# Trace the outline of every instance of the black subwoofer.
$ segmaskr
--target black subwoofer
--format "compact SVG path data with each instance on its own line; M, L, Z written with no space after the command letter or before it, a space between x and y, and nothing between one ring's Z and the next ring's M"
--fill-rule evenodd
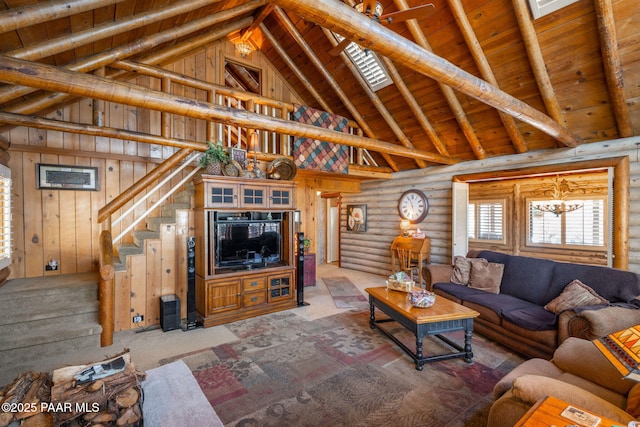
M180 305L180 298L175 294L160 296L160 319L162 330L166 332L172 330L181 328Z

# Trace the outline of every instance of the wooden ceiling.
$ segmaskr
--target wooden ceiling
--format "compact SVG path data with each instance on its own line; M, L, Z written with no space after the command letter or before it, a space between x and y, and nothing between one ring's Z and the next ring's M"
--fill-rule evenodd
M0 52L8 57L87 72L93 70L90 59L109 50L148 39L168 29L193 28L157 46L139 44L131 60L161 53L181 40L219 28L247 38L269 59L308 105L340 114L357 121L367 137L463 160L477 159L640 135L640 2L636 0L582 0L533 21L526 0L432 0L436 13L426 18L388 25L386 29L337 0L279 0L269 3L259 0L186 1L152 0L70 0L64 1L2 0L0 16ZM323 25L379 53L395 83L376 92L369 90L344 54L335 56L330 53L334 45ZM0 88L0 111L36 114L40 111L22 107L42 94L17 91L7 83ZM426 161L375 152L377 163L397 171L429 166ZM385 13L423 4L416 0L381 0ZM242 32L228 25L253 16L253 25L245 24ZM236 11L235 16L218 23L212 20L223 11ZM212 18L211 28L194 25L200 18ZM53 110L51 105L39 112L43 113ZM566 134L559 138L558 127Z

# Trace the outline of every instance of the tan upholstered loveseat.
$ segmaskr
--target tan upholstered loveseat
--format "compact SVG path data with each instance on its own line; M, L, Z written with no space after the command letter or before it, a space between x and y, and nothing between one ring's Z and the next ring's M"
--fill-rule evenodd
M555 352L551 361L535 358L527 361L517 367L494 386L494 402L490 411L487 426L492 427L512 427L526 412L535 403L546 396L553 396L594 413L614 420L626 426L628 422L635 419L632 415L640 411L640 383L622 379L619 373L596 348L591 341L571 337L564 341Z
M640 323L640 300L635 298L640 295L640 276L633 272L598 266L558 262L550 260L519 256L490 251L469 252L467 257L481 258L504 266L497 294L449 282L454 268L450 265L428 265L423 268L423 273L428 289L433 289L435 293L478 311L481 315L474 320L474 330L528 357L550 358L558 345L571 336L591 340L625 328ZM578 307L554 313L543 307L557 297L575 279L580 280L604 298L604 303L598 306Z

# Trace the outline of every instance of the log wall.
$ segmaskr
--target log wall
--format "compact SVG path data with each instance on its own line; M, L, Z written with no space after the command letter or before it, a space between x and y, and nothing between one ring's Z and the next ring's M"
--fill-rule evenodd
M23 127L17 127L0 135L11 143L9 165L12 169L13 185L12 211L13 215L13 252L10 278L28 277L97 271L100 226L97 222L97 211L175 152L176 148L109 138L69 134ZM288 102L299 102L298 97L258 51L242 59L230 41L220 41L167 64L163 68L224 86L224 57L262 69L263 93L272 98ZM87 166L98 167L99 191L40 190L36 188L36 163ZM158 112L106 102L104 109L104 126L161 135L161 116ZM174 115L170 120L170 137L205 142L206 125L205 121ZM83 99L46 116L53 119L92 124L93 102L89 99ZM171 92L206 100L206 94L174 84ZM160 80L147 77L137 77L135 83L160 90ZM59 270L46 272L45 265L53 258L60 260ZM112 232L115 237L132 219L127 219L113 228ZM158 199L155 194L149 200L149 205ZM182 178L179 174L172 181L177 182ZM137 228L145 228L143 220Z
M639 137L634 137L607 142L587 144L571 149L555 149L460 163L455 165L430 167L425 169L397 173L392 180L363 182L361 186L362 192L358 194L343 194L341 208L341 266L387 276L390 272L390 258L389 247L394 237L399 234L400 218L397 211L398 197L408 189L415 188L424 191L430 202L429 213L425 220L417 226L431 238L431 262L437 264L450 263L452 242L451 231L451 190L453 177L458 175L546 165L559 165L557 170L563 170L560 165L589 160L628 156L630 161L629 238L629 270L640 273L640 181ZM346 205L367 204L368 225L366 233L346 232Z

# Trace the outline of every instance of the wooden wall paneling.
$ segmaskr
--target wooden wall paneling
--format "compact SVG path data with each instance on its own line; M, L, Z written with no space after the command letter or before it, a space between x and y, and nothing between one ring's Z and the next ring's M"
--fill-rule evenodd
M159 323L160 315L159 299L162 294L162 263L160 257L162 246L160 239L145 239L144 255L146 258L146 279L144 280L146 287L146 291L144 295L146 307L146 313L144 321L145 326L155 325Z
M105 122L109 127L120 129L125 129L125 124L124 113L125 107L123 104L119 104L114 102L108 102L108 110L109 112ZM124 141L120 139L114 138L110 138L109 141L110 147L109 152L116 154L124 154Z
M138 130L137 123L137 107L127 106L129 105L123 105L124 111L123 115L124 119L124 125L123 129L135 131ZM127 155L136 156L138 155L138 143L131 141L126 140L122 142L124 143L123 153Z
M130 310L128 320L130 329L141 326L145 326L147 318L146 312L147 308L146 301L146 281L147 277L146 266L146 254L140 254L138 255L132 255L127 257L127 270L129 271L130 279L130 287L131 291L129 300L130 302ZM143 315L145 320L142 324L133 324L133 315Z
M23 198L25 205L30 208L24 210L24 233L25 237L24 244L25 277L31 277L42 276L44 273L44 257L42 251L43 246L42 223L42 198L40 195L40 190L36 190L36 163L40 163L40 155L37 153L24 153L22 157L23 159Z
M175 257L176 261L175 270L175 293L180 299L180 308L181 318L185 318L187 314L187 241L188 237L193 236L195 231L191 228L194 223L193 218L193 211L185 209L176 209L175 244Z
M207 81L207 59L205 50L202 50L196 54L194 59L195 63L194 69L195 77L196 78L203 81ZM194 141L206 141L206 121L199 119L195 120ZM207 95L206 91L198 90L196 93L196 99L200 101L207 102Z
M174 138L181 139L185 138L186 117L178 114L172 114L171 127L171 134ZM178 84L172 82L171 87L171 93L177 96L182 97L186 95L184 85ZM180 74L185 74L185 60L181 59L172 64L173 66L170 70ZM169 158L174 153L175 149L173 147L163 146L163 158Z
M78 249L76 245L76 234L78 230L76 214L76 194L85 192L83 191L58 190L59 204L59 254L59 259L60 263L59 268L59 274L72 274L77 273ZM64 165L76 165L76 156L59 156L59 164ZM85 217L88 212L81 214Z
M99 184L98 191L91 192L91 219L92 231L91 235L92 245L92 271L98 271L99 247L98 240L101 230L101 224L98 223L97 218L98 210L106 205L107 183L107 177L113 176L111 173L107 174L107 163L105 159L99 158L91 158L91 166L96 167L99 179ZM111 236L114 236L113 231Z
M42 202L42 223L43 259L44 263L41 267L41 271L45 271L45 275L56 275L60 274L60 269L47 272L44 265L53 259L60 260L61 253L60 238L60 207L59 194L61 190L44 189L39 191ZM43 154L41 158L42 163L59 164L58 155Z
M97 237L94 237L93 230L93 222L95 222L96 212L93 211L91 201L93 191L78 191L75 195L75 234L76 260L77 272L88 272L93 271L92 242L98 242ZM78 156L75 163L79 166L91 167L91 158ZM99 181L98 186L104 186L104 182ZM100 170L98 173L98 180L100 180Z
M102 205L97 208L99 209L111 201L119 195L121 191L120 184L120 165L119 161L111 159L105 159L105 185L104 200ZM112 236L114 237L118 235L122 229L122 224L120 223L112 226ZM119 209L112 219L119 216L123 209ZM128 240L124 240L125 243Z
M29 133L28 142L29 140L29 145L34 146L38 146L42 147L46 146L47 142L47 132L44 130L32 128L29 128L28 133Z
M136 116L136 129L140 132L150 134L151 132L151 113L150 109L138 108L135 110ZM145 157L149 157L149 144L141 143L137 143L137 152L138 156ZM136 78L135 84L148 88L150 85L150 77L146 76L140 76Z
M80 118L79 103L77 102L68 107L63 109L63 119L65 122L80 123ZM69 150L80 150L80 135L72 133L63 133L63 148Z
M129 161L119 161L119 190L116 196L123 192L132 186L134 182L134 163ZM120 223L115 227L118 227L118 233L125 229L133 223L135 217L131 214L124 216ZM119 211L117 217L124 214L124 212L131 208L134 202L133 200L126 203ZM128 235L124 236L121 242L125 243L129 243L133 242L132 236ZM118 234L113 234L111 235L115 236Z
M46 146L54 148L64 148L64 140L63 133L61 132L49 130L50 131L45 131L47 135L46 140ZM64 113L62 110L57 110L52 113L46 116L49 118L59 120L63 119Z
M160 246L161 250L159 259L160 263L159 268L161 284L160 291L160 296L173 294L177 294L177 246L176 223L173 224L162 224L160 234Z
M133 181L135 183L142 179L147 173L147 164L140 162L134 162ZM144 215L146 209L147 203L142 203L133 211L133 218L136 219ZM135 228L137 230L142 230L146 229L146 222L143 220L138 223ZM142 193L134 198L133 203L136 203L146 195Z
M93 100L91 99L84 98L79 101L79 123L88 124L93 124L93 108L92 110ZM86 135L79 135L79 149L88 152L96 152L96 141L95 137Z
M114 299L114 331L130 330L131 318L131 302L132 298L131 285L131 279L129 269L121 271L116 271L114 278L114 290L115 294Z
M26 231L25 224L25 209L24 168L23 152L10 152L11 156L9 164L11 169L12 177L11 217L12 223L12 249L11 272L9 278L25 277L25 235ZM31 182L35 184L35 177ZM30 208L35 209L36 205Z
M182 138L189 140L194 140L196 134L195 129L196 119L190 117L182 116L184 123L184 132ZM193 55L183 60L184 66L183 75L190 77L195 78L196 74L195 67L196 67L195 60L196 60L195 55ZM184 86L184 96L190 99L196 99L196 92L194 88L188 86Z

